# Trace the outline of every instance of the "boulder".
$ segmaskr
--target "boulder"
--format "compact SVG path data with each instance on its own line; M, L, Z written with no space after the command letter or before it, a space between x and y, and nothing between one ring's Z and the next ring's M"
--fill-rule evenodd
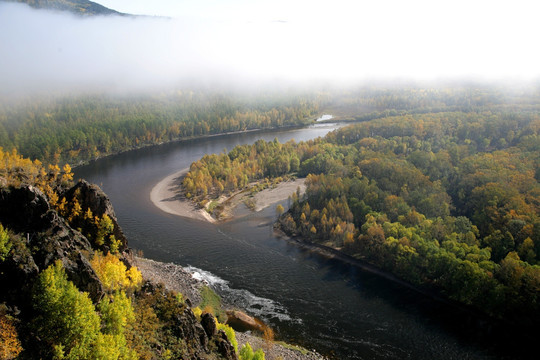
M237 331L245 332L246 331L256 331L263 332L265 327L262 322L252 317L241 311L237 310L228 310L227 313L227 324Z

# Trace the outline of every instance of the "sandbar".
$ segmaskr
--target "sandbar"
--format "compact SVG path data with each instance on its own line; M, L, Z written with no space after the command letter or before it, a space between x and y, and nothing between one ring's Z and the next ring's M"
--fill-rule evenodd
M216 219L203 209L198 208L194 203L183 195L181 189L181 181L190 168L186 168L167 176L153 187L150 194L150 198L154 205L163 211L170 214L210 222L216 222ZM271 188L260 191L253 196L255 203L255 211L260 211L269 206L278 202L285 200L295 192L299 187L301 195L305 190L304 178L297 179L283 182ZM225 201L236 197L236 201L229 201L229 207L231 207L227 213L240 203L243 196L240 191L225 199Z
M185 168L166 177L154 186L150 194L150 198L154 205L163 211L170 214L204 221L215 222L215 219L203 209L198 209L195 204L184 196L181 191L181 180L189 170L189 168Z

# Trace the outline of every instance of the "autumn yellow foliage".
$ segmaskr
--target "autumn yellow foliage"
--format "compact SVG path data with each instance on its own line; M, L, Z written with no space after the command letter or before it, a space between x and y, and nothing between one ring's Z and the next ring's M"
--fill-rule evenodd
M105 255L97 251L91 262L93 268L102 282L106 290L110 292L120 290L133 290L139 287L142 283L142 275L136 267L132 267L128 270L125 264L116 256L109 253Z
M47 195L49 202L52 206L56 206L59 200L59 197L56 191L57 185L71 182L73 178L72 168L67 164L65 164L62 171L58 165L54 164L49 164L47 168L38 160L31 161L31 160L22 156L14 149L10 152L5 151L0 146L0 175L6 185L20 186L22 184L27 184L36 186Z
M17 334L16 330L12 322L8 317L4 315L0 315L0 360L13 359L17 357L19 353L23 350L19 340Z

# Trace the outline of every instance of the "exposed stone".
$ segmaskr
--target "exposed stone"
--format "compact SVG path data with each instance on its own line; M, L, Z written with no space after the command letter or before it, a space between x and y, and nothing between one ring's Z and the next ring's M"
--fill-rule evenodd
M23 186L19 188L1 189L0 195L0 222L9 229L20 234L27 242L26 246L20 246L15 256L10 259L3 267L3 271L12 275L8 278L13 288L11 289L9 284L3 287L5 291L13 291L24 297L28 297L29 288L22 291L21 286L30 286L39 272L45 269L57 260L62 261L68 277L80 290L89 292L91 297L95 302L102 297L103 287L87 258L94 252L89 242L80 232L71 228L55 211L51 210L45 195L38 189L32 186Z
M266 359L275 359L298 360L328 360L327 358L315 352L299 347L289 346L285 347L280 342L268 342L261 338L249 333L236 332L236 337L239 349L241 349L248 342L254 351L260 348L264 350Z
M128 256L132 264L137 267L145 279L152 281L155 283L163 283L167 289L182 293L188 306L196 306L200 304L201 300L200 291L204 284L199 280L195 279L190 272L186 271L182 266L171 263L164 263L134 256L130 257Z
M241 311L237 310L228 310L227 313L227 324L237 331L255 331L264 332L264 324L261 322Z
M200 348L206 352L208 352L208 338L205 330L201 324L197 320L191 309L187 308L184 311L184 315L181 322L182 324L182 338L186 339L187 342L190 342L196 345L198 343Z
M28 322L33 315L32 298L33 285L41 272L56 261L61 261L68 277L80 290L88 292L95 304L101 299L104 293L103 285L97 276L89 262L94 250L91 243L81 232L74 229L50 206L46 196L38 189L32 186L23 186L16 188L0 188L0 222L14 234L11 235L13 248L10 256L0 263L0 280L2 287L0 294L0 303L5 302L7 307L20 309L21 318ZM214 317L209 314L203 315L201 324L188 306L189 302L178 302L174 293L168 290L162 285L146 282L139 295L153 298L153 306L163 305L167 309L172 309L171 313L160 315L167 317L166 325L173 335L186 344L185 359L214 359L218 357L230 360L237 359L234 349L223 331L217 331ZM83 209L90 209L94 215L101 216L106 213L114 223L114 235L122 244L120 250L127 254L127 241L119 226L111 204L107 196L96 186L83 181L64 193L67 201L72 201L75 196ZM195 293L198 287L190 281L189 285ZM134 256L125 255L126 259Z
M25 244L27 239L17 238L14 244L11 252L13 255L0 262L0 276L1 280L0 303L5 302L8 304L16 304L20 307L27 307L31 306L31 298L27 295L31 293L33 283L39 272L39 271L29 250Z
M237 359L237 355L233 346L229 341L224 331L223 330L219 330L215 338L215 340L218 352L223 358L228 359Z
M201 324L209 338L213 337L217 332L217 328L214 316L212 314L208 313L204 313L201 317Z
M0 221L3 225L16 232L31 233L42 230L49 225L46 219L42 219L50 208L49 204L45 195L36 187L26 185L18 188L2 188L0 191Z
M72 201L75 196L85 212L89 208L94 215L101 217L105 214L112 220L114 227L113 234L116 239L120 241L120 251L124 251L127 247L127 240L118 223L117 218L112 205L107 195L96 184L91 184L84 180L80 180L77 184L67 191L64 195L68 201Z

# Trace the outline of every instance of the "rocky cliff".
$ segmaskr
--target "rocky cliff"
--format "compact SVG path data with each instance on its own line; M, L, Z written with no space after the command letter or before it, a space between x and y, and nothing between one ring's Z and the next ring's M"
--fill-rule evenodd
M26 350L21 353L22 358L42 357L42 353L32 348L40 342L39 336L30 325L36 311L32 304L34 285L40 273L58 260L62 263L68 278L80 291L87 292L95 305L105 297L105 287L90 262L95 252L106 250L106 246L98 246L77 230L51 206L47 196L36 187L29 185L23 185L18 187L10 187L4 186L0 188L0 222L4 228L9 230L10 250L0 264L0 305L11 318L15 318L22 346ZM182 351L174 354L180 358L191 359L212 359L216 358L237 359L234 349L223 332L215 330L215 326L208 317L203 318L203 325L198 321L189 306L189 301L179 302L174 292L167 290L162 286L146 283L131 296L135 311L150 309L155 319L154 336L147 339L144 350L150 358L158 358L165 355L164 343L180 343ZM99 188L84 181L80 182L61 193L68 203L76 201L86 211L90 210L97 218L107 215L112 220L114 237L119 241L119 258L130 268L128 242L119 226L111 204L108 198Z

